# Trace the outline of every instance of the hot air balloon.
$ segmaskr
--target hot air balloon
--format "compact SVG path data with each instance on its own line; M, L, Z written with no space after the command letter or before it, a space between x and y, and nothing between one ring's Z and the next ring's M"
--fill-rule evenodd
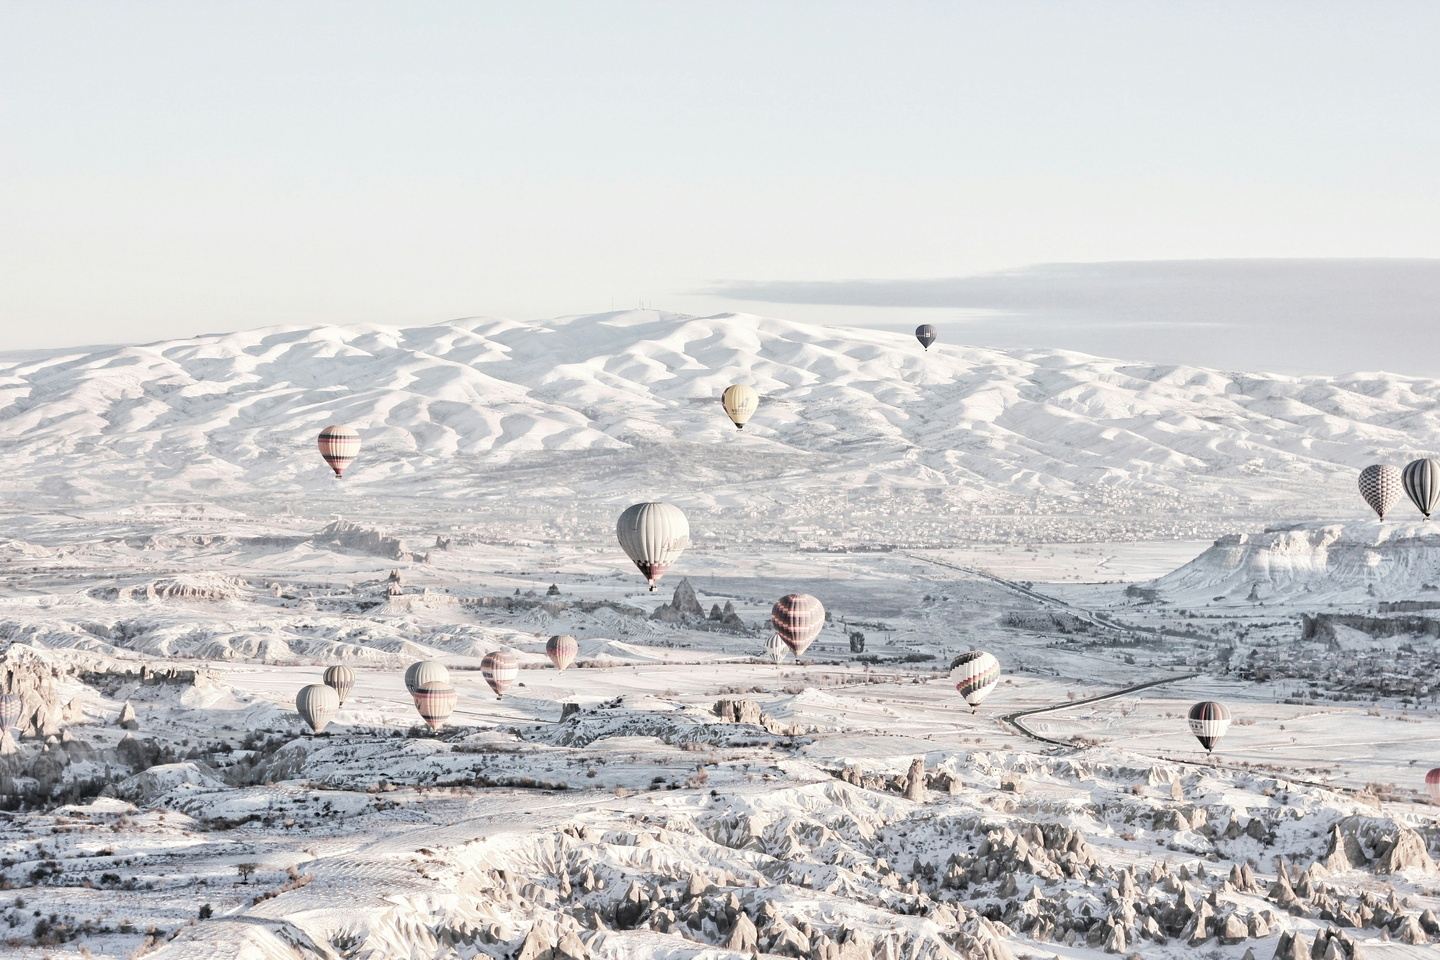
M446 722L453 712L458 700L457 692L448 682L432 680L421 684L415 692L414 699L417 710L422 718L433 730L437 730Z
M825 611L822 603L815 597L805 594L789 594L777 601L772 608L771 623L776 633L797 658L801 657L822 630L825 618Z
M737 428L743 430L745 425L757 410L760 399L758 393L752 388L743 384L734 384L724 389L721 399L723 408Z
M922 324L916 328L915 333L916 338L928 352L928 348L937 338L937 334L934 327L929 324Z
M23 708L23 701L20 696L13 694L0 694L0 730L7 729L14 729L18 734Z
M556 635L549 638L546 645L546 654L557 669L563 671L573 663L578 653L578 644L575 637L571 635Z
M787 652L787 648L784 641L779 634L771 634L766 643L765 651L767 656L777 664L781 662Z
M324 684L309 684L300 690L296 699L296 708L301 716L316 734L323 732L327 725L336 715L340 708L340 697L334 689Z
M1228 730L1231 722L1231 714L1223 704L1212 701L1205 701L1196 704L1189 710L1188 721L1190 730L1207 752L1211 752Z
M684 514L675 506L661 502L648 502L632 505L623 512L617 523L617 536L621 546L649 583L649 588L653 593L657 582L690 544L688 522Z
M509 651L501 650L486 654L481 663L482 673L486 681L496 694L498 699L502 699L504 694L513 684L518 676L519 668L516 658Z
M1398 499L1403 486L1401 471L1393 465L1369 465L1361 471L1359 479L1359 489L1366 502L1377 514L1380 520L1384 520L1386 514Z
M977 712L978 706L990 693L999 681L1001 670L998 660L987 651L973 650L960 655L953 660L950 676L957 690L972 708L972 713Z
M326 669L323 675L323 682L335 690L342 705L346 700L355 683L355 673L349 668L342 665L332 665Z
M333 424L324 428L319 435L318 440L319 451L338 479L343 477L343 472L354 460L360 451L361 441L359 433L349 426Z
M1440 507L1440 460L1426 458L1412 461L1403 469L1402 482L1405 492L1427 520L1436 509Z
M427 682L437 682L448 685L450 681L447 669L440 661L416 661L405 672L405 682L407 689L413 697L419 689L421 685Z
M1426 773L1425 781L1427 792L1432 802L1436 804L1440 804L1440 768L1434 768Z

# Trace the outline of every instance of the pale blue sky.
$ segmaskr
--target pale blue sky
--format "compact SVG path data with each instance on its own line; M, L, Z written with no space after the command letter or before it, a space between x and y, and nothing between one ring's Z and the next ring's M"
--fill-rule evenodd
M0 2L0 347L154 338L278 323L425 322L475 314L535 317L645 303L696 312L741 308L802 318L907 324L939 318L966 340L956 309L842 302L801 303L796 282L953 278L1048 263L1182 259L1440 257L1439 3L1182 3L726 3L8 2ZM1012 323L971 328L980 340L1030 343L1043 332L1016 313ZM1086 348L1087 324L1072 316L1042 344ZM1319 352L1297 364L1331 369L1351 355Z

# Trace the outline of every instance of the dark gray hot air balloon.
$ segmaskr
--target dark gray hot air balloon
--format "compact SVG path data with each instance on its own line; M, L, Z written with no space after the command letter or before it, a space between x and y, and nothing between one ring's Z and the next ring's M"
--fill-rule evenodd
M346 700L355 683L355 673L349 668L342 665L334 665L327 668L323 675L323 682L335 690L342 705Z
M935 328L929 324L922 324L916 328L915 333L916 338L928 352L928 348L937 338L937 334Z
M647 580L651 591L655 590L657 582L690 544L688 521L683 513L675 506L661 502L647 502L632 505L623 512L617 523L617 536L621 546Z
M1194 704L1189 712L1188 721L1190 730L1207 752L1211 752L1228 730L1231 723L1231 714L1223 704L1211 700Z
M1413 461L1406 465L1402 474L1402 482L1405 492L1427 520L1440 506L1440 460L1429 458L1421 458Z
M302 688L296 698L296 708L300 715L316 734L321 733L340 710L340 697L334 689L324 684L311 684Z
M1380 520L1384 520L1386 514L1398 499L1403 487L1401 472L1397 467L1387 464L1369 465L1361 471L1359 478L1359 489L1366 502L1377 514Z

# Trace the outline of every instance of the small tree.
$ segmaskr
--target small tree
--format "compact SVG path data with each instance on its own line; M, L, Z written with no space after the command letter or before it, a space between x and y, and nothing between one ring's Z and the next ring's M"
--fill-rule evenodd
M251 878L258 868L258 864L252 862L238 863L236 868L242 883L248 884Z

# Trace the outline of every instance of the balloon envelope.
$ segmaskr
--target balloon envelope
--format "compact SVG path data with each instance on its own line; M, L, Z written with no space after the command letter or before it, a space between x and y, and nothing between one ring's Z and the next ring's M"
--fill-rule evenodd
M429 660L414 662L405 672L405 685L413 697L425 682L437 682L448 685L450 681L447 668L438 661Z
M1402 482L1405 492L1427 520L1440 506L1440 460L1425 458L1410 462L1404 469L1402 475Z
M1432 802L1440 805L1440 768L1434 768L1427 772L1425 780L1427 792Z
M324 428L319 435L317 442L321 455L334 472L337 478L343 477L344 470L354 461L360 451L361 441L358 431L346 425L333 424Z
M18 731L23 709L23 701L19 695L11 694L0 694L0 729L13 729Z
M789 594L777 601L772 608L772 626L776 633L797 658L801 656L821 632L824 624L825 612L823 605L816 597L806 594Z
M354 685L355 675L351 669L342 665L332 665L326 669L323 675L323 682L335 690L342 705L346 700Z
M438 730L450 717L458 701L458 696L455 690L448 682L431 680L422 683L416 691L414 697L416 708L423 720L434 730Z
M745 384L735 384L726 388L722 395L722 405L726 413L738 429L742 429L758 408L759 396L755 390Z
M497 699L503 698L504 693L512 686L518 676L519 669L518 662L513 654L508 651L501 650L486 654L481 663L482 673L487 683L497 695Z
M1403 486L1401 472L1397 467L1387 464L1369 465L1361 471L1358 482L1360 491L1367 504L1374 510L1382 521L1398 499Z
M937 340L937 333L934 327L929 324L922 324L916 328L915 335L917 339L927 351L929 346Z
M563 671L573 663L578 653L578 644L575 637L571 635L556 635L549 638L546 645L546 654L557 669Z
M775 662L778 663L783 659L788 649L784 641L779 634L772 634L766 642L765 651L767 656Z
M1228 730L1231 722L1231 713L1223 704L1212 701L1196 703L1190 710L1188 717L1189 727L1192 733L1207 751L1211 751Z
M309 684L301 689L296 699L296 708L300 715L316 734L321 733L337 714L341 705L338 693L332 688L324 684Z
M688 522L683 512L671 504L660 502L647 502L632 505L623 512L617 523L617 537L623 550L647 579L650 591L654 590L657 582L690 544Z
M997 684L1001 673L1000 665L997 659L988 652L976 650L961 654L952 663L950 677L958 692L973 709L983 702Z

